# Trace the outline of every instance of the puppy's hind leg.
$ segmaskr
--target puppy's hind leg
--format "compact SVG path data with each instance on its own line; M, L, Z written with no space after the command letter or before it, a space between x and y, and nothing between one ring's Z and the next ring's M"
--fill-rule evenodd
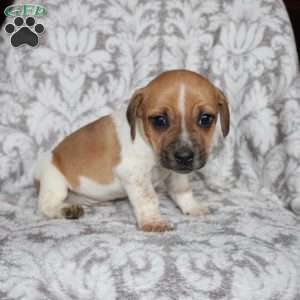
M64 203L64 201L67 197L68 190L68 186L66 180L59 170L50 161L44 164L40 180L39 203L38 201L39 210L45 215L50 218L59 218L76 219L82 216L84 212L82 206L75 204Z

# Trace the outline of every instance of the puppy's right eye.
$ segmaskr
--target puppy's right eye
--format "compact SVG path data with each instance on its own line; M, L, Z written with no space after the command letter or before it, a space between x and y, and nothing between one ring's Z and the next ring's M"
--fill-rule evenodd
M158 129L164 129L168 128L169 124L168 116L164 114L162 115L153 116L149 117L150 123L151 121L152 126Z

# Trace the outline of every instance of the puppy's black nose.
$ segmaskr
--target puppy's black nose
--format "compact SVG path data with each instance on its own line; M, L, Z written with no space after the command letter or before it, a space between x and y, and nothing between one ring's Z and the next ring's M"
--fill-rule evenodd
M174 153L175 160L177 161L177 163L188 165L192 164L194 158L194 154L193 151L188 148L182 148L178 150Z

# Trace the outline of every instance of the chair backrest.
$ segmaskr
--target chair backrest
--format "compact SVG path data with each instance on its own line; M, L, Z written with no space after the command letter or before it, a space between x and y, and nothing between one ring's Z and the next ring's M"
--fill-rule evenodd
M286 166L285 162L290 155L287 150L284 117L281 112L292 108L286 107L284 99L298 71L298 65L292 29L283 3L279 0L243 1L196 0L176 1L172 0L134 1L53 1L40 1L47 9L47 16L35 17L35 24L42 24L45 28L45 33L38 33L37 27L32 27L33 35L38 36L39 44L35 49L29 46L14 48L10 43L10 36L2 29L1 35L2 41L0 48L0 133L1 137L0 160L0 171L1 189L9 191L30 185L32 164L39 152L47 150L69 133L90 121L110 112L128 99L135 89L142 86L160 72L167 69L184 68L196 71L205 75L221 88L227 96L231 111L231 128L229 137L224 141L216 135L217 143L212 152L212 158L203 172L207 177L231 179L254 189L264 187L284 190ZM8 18L7 22L16 26L11 36L18 34L19 27L14 24L14 18Z

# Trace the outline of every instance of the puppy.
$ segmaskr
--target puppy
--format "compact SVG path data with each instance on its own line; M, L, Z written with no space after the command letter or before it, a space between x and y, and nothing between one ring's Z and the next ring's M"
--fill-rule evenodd
M208 209L201 206L193 197L187 174L204 166L207 160L219 114L223 136L226 137L229 131L230 117L227 101L223 93L202 76L188 70L174 70L163 73L150 82L147 86L137 90L132 97L127 109L121 109L108 116L99 119L83 127L67 137L50 152L38 161L35 172L35 179L39 186L38 208L46 217L76 219L84 214L81 206L64 202L69 190L102 201L111 200L127 196L133 208L139 228L145 231L156 231L160 232L172 229L172 225L162 218L159 208L159 203L153 181L165 181L170 195L184 214L199 216L208 213Z

